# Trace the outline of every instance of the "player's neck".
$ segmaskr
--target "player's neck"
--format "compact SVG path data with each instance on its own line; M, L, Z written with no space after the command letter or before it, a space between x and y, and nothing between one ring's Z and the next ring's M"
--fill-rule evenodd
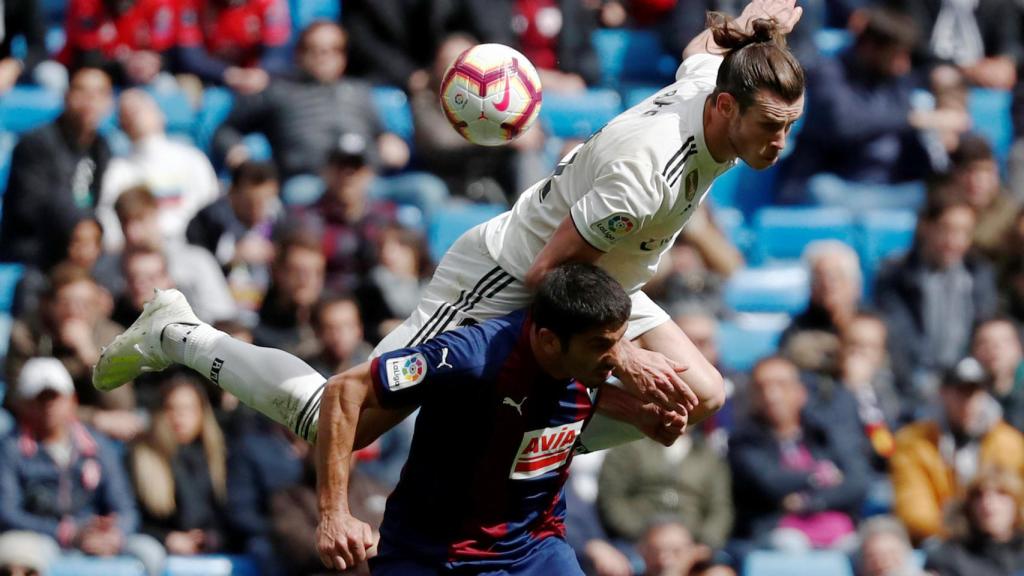
M709 153L715 162L724 163L735 159L737 155L728 137L728 121L716 112L712 104L712 96L708 96L705 101L703 113L703 129L705 144Z

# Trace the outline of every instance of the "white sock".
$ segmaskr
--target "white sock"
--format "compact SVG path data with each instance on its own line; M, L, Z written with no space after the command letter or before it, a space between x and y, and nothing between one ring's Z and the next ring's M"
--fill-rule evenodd
M279 423L283 424L311 443L316 441L320 399L325 379L306 363L294 356L278 349L259 347L235 339L208 325L172 324L166 327L161 337L162 348L171 359L195 370L223 389L238 397L240 401Z

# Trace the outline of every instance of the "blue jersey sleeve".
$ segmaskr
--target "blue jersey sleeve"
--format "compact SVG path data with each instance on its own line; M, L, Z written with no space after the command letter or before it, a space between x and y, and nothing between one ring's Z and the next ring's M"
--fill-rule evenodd
M503 331L485 323L461 328L441 334L420 345L388 352L373 360L371 371L379 403L385 407L415 406L422 404L428 395L441 393L443 389L473 385L481 380L488 372L488 366L495 361L494 345L495 337Z

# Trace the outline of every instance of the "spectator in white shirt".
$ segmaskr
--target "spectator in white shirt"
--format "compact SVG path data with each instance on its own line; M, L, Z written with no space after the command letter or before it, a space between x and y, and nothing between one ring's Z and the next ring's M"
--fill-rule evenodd
M96 213L104 228L104 246L109 252L123 249L124 241L114 208L117 199L126 189L143 184L152 191L159 204L159 229L166 240L177 242L184 242L186 228L193 217L203 208L216 200L220 191L216 174L207 157L197 148L168 137L165 128L165 117L154 99L142 89L131 89L122 93L119 102L119 123L132 143L132 152L126 157L112 160L104 177L102 189Z

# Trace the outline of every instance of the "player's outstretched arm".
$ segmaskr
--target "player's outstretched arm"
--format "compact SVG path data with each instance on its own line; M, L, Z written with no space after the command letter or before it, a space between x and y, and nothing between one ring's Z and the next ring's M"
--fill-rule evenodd
M329 379L325 387L321 403L317 449L317 488L320 518L317 530L317 547L324 566L341 571L357 565L375 554L375 541L369 525L353 517L350 512L348 498L348 485L352 451L360 415L366 409L379 407L374 389L370 371L371 364L367 362Z
M752 0L732 23L740 32L747 33L751 31L750 26L753 21L759 19L773 19L779 24L780 30L783 34L789 34L802 15L802 8L795 5L797 0ZM721 54L724 50L715 42L711 28L705 30L691 41L684 50L683 55L684 60L692 55L708 53L713 54Z

